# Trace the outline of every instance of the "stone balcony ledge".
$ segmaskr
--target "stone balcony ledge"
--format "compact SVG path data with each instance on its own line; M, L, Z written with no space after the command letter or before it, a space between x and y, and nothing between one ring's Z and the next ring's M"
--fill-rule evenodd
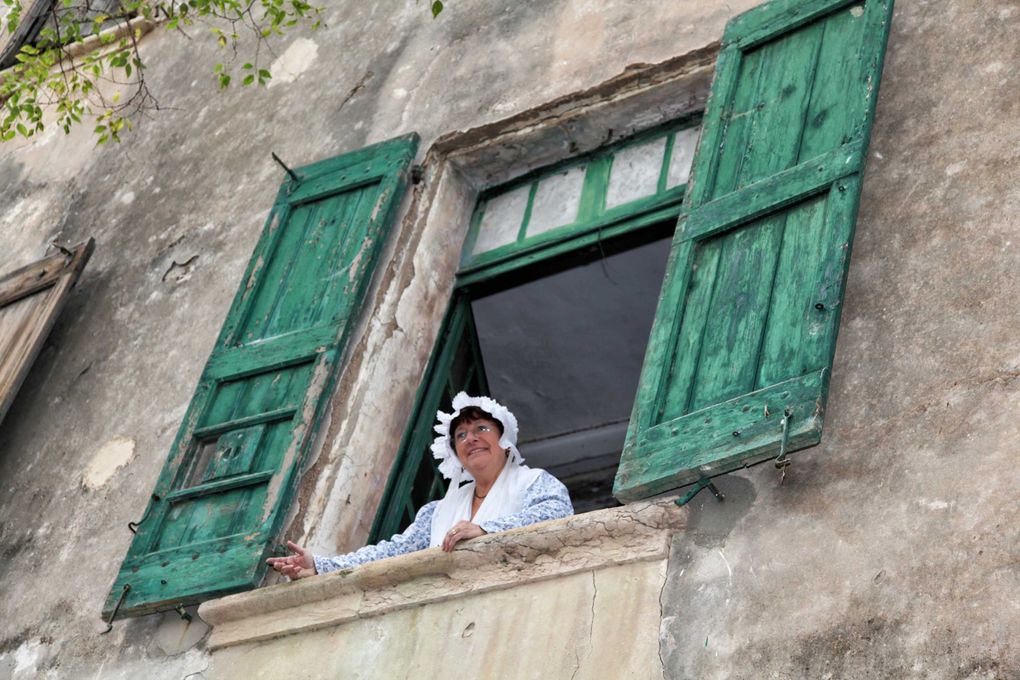
M537 524L460 543L452 553L433 548L295 582L280 584L207 602L198 609L201 617L214 627L207 644L212 650L320 629L417 606L623 564L666 558L671 535L685 527L687 514L669 499L636 503Z

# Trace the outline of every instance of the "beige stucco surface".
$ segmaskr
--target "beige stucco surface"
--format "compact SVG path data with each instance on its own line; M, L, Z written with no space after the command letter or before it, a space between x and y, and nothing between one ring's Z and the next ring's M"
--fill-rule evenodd
M215 653L206 677L218 680L270 679L293 675L306 678L366 680L388 680L408 677L437 678L452 675L485 679L514 679L569 678L597 680L608 678L661 678L661 665L658 654L658 600L665 574L666 560L626 565L518 586L514 589L480 594L350 622L337 627L260 643L226 648Z
M671 538L684 527L687 513L668 500L599 511L483 537L447 554L436 548L205 603L198 612L215 627L206 645L212 652L208 678L273 678L293 673L302 677L378 679L445 676L452 672L482 678L662 678L663 669L659 655L660 598L665 583Z

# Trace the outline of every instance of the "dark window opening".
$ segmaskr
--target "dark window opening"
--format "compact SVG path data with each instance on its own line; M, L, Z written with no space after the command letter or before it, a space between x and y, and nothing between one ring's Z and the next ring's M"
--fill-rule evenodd
M520 422L519 447L529 465L546 469L567 485L577 513L617 505L612 490L665 269L674 222L669 220L644 233L640 242L629 241L597 247L557 264L540 276L471 299L480 352L492 396L509 406Z
M409 526L421 505L444 496L446 485L430 452L436 410L448 410L456 392L489 395L511 408L520 423L519 447L528 465L544 468L567 485L577 513L618 505L611 493L676 222L673 217L578 251L573 251L458 290L424 378L415 413L401 448L407 457L394 469L369 541L385 539Z

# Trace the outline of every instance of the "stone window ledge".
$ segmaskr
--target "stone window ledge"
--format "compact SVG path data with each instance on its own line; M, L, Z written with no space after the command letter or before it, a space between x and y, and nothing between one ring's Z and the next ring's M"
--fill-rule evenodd
M666 558L671 535L685 527L687 514L670 500L640 502L551 521L463 542L451 554L433 548L303 580L277 585L206 602L199 609L200 616L214 627L207 644L211 650L301 633L417 606L618 565Z

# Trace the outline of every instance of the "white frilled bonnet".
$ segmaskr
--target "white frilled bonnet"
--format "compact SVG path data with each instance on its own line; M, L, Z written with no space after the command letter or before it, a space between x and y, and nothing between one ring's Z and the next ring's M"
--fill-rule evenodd
M465 408L475 406L488 413L503 425L503 432L498 445L509 450L509 459L518 465L523 464L523 458L516 446L518 434L518 423L516 417L503 405L488 397L472 397L461 391L454 398L452 402L453 412L448 414L441 411L437 412L438 424L433 428L438 435L431 446L433 456L440 461L439 468L444 477L451 480L451 488L456 488L462 481L473 481L471 474L464 469L456 455L450 432L450 423Z

